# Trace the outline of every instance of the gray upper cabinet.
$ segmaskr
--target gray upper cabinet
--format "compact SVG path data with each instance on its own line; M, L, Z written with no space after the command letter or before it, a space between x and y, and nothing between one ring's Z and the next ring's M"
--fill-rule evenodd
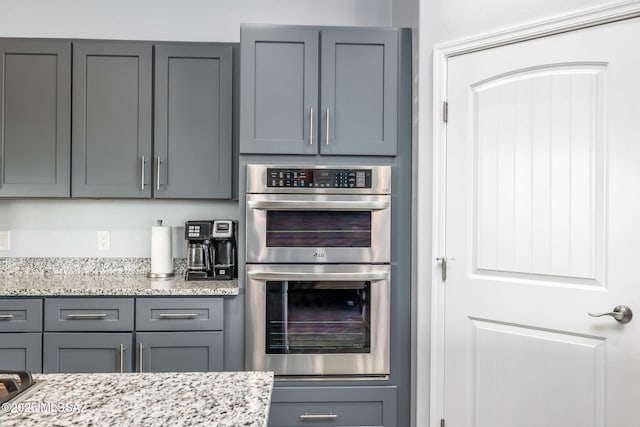
M67 41L4 39L0 41L0 54L2 58L0 75L0 197L70 197L70 118L71 44Z
M155 198L231 198L232 156L232 48L228 46L167 44L155 46L155 112L153 193Z
M103 197L138 198L151 196L152 154L151 145L152 45L141 43L79 42L74 44L73 56L72 167L72 197Z
M393 29L322 29L321 63L321 114L323 119L320 125L321 133L320 149L322 154L348 155L353 154L380 155L395 155L397 150L397 99L398 51L397 30Z
M319 29L313 28L258 26L241 26L240 153L292 154L314 154L318 153L317 122L318 113Z
M242 153L333 155L396 155L397 147L398 36L396 29L291 27L254 25L244 25L241 29L241 106L240 149Z

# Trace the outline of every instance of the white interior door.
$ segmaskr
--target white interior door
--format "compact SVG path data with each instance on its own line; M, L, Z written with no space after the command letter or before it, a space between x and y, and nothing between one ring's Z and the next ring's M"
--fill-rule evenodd
M640 426L640 176L640 56L637 43L640 38L640 20L633 19L449 58L446 193L446 255L449 259L444 312L444 416L447 427L587 427ZM590 318L588 312L609 312L619 305L629 306L638 316L624 325L611 317Z

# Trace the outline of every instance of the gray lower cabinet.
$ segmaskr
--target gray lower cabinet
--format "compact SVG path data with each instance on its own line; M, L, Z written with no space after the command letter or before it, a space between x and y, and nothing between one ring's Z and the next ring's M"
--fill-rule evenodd
M269 418L269 426L276 427L309 426L373 426L396 427L396 400L397 390L395 386L368 387L274 387Z
M154 89L155 93L154 133L153 198L188 198L195 199L232 198L232 50L231 46L184 44L156 44L155 49Z
M43 299L13 298L0 299L0 369L28 369L34 372L56 373L129 372L136 370L142 372L223 371L223 298L197 297L182 298L178 297L65 297L61 298L51 297Z
M198 371L202 372L223 370L223 332L136 332L137 368L138 372L183 372Z
M132 333L83 333L75 332L63 333L45 332L43 338L43 372L48 373L94 373L127 372L131 372Z
M11 39L0 39L0 88L0 133L2 140L0 144L0 197L70 197L70 171L71 45L68 41Z
M32 372L42 372L42 333L0 333L0 369L19 370L29 369Z
M152 155L151 123L152 101L152 45L143 43L88 42L74 42L73 48L72 169L72 197L103 197L138 198L151 197Z
M243 25L241 29L241 95L240 152L250 154L397 155L398 33L396 29L294 27L287 26Z
M223 371L223 300L219 298L136 298L136 333L137 367L138 371L153 372L178 371Z

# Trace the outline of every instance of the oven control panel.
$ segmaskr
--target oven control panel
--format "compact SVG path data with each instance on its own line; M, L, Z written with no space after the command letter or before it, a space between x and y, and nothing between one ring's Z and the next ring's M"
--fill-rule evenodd
M267 186L278 188L282 187L317 188L360 188L367 189L371 188L371 180L372 169L318 169L276 168L267 168Z

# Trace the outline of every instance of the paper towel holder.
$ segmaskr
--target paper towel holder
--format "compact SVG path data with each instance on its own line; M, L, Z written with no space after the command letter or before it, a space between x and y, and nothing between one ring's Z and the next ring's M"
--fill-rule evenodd
M176 272L172 271L171 272L165 273L160 273L148 272L146 276L149 278L158 279L174 277ZM161 220L157 220L157 226L160 227L162 226L162 220L160 219Z

